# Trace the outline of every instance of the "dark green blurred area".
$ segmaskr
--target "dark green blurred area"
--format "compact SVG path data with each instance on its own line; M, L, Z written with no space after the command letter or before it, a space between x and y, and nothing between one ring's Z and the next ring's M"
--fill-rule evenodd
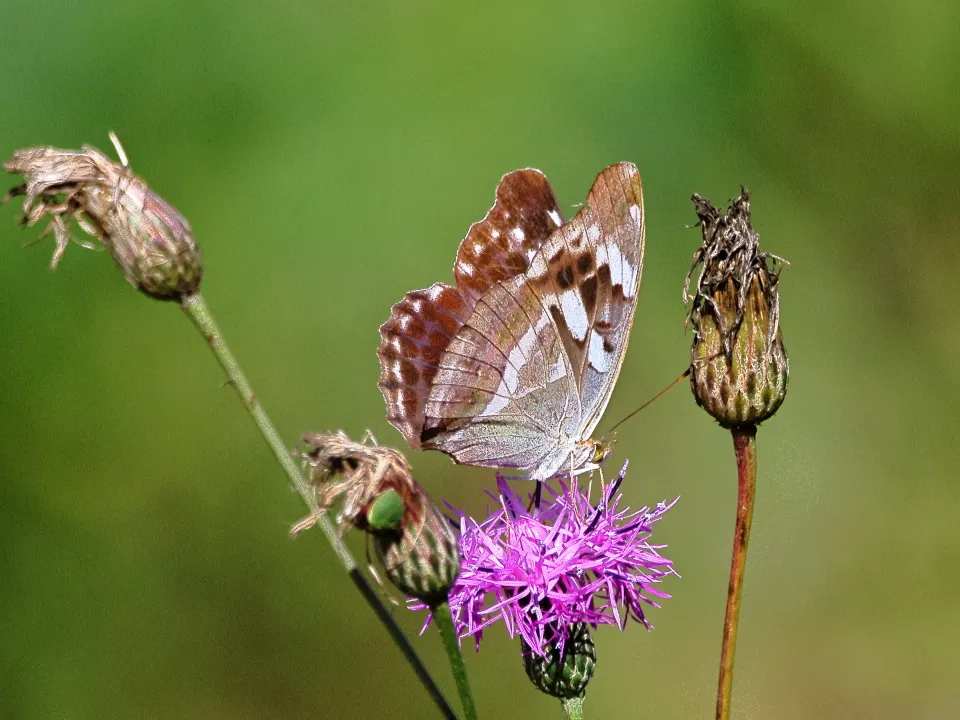
M759 434L760 479L736 673L735 718L951 718L960 715L960 486L958 475L960 335L954 274L960 265L960 4L935 2L866 4L494 3L463 8L437 3L191 3L169 1L133 4L5 5L0 10L0 156L29 145L109 148L108 129L120 134L135 170L188 217L206 256L205 296L289 445L304 431L342 428L357 438L369 427L382 442L402 447L402 437L386 423L378 386L377 329L403 292L449 278L457 244L471 222L483 217L502 173L526 165L544 169L570 215L600 169L618 160L636 161L644 178L648 242L641 298L629 353L601 432L673 379L689 361L680 288L699 237L689 197L694 190L721 204L747 185L764 248L792 261L781 282L783 328L793 371L787 402ZM201 341L177 307L132 292L107 256L70 247L57 273L47 271L52 241L22 249L40 231L16 229L17 205L0 218L0 715L11 718L435 718L436 712L316 532L292 541L286 531L304 512ZM598 668L585 705L590 718L712 718L735 500L731 441L679 387L619 430L615 462L632 459L625 494L634 507L681 495L655 534L683 577L665 583L674 597L649 614L657 630L598 630ZM559 718L558 703L536 692L523 674L517 642L497 626L467 660L482 717ZM435 495L482 514L493 473L453 466L440 454L411 454L419 481ZM433 632L415 642L452 701L456 692ZM400 622L415 635L423 618L399 607Z

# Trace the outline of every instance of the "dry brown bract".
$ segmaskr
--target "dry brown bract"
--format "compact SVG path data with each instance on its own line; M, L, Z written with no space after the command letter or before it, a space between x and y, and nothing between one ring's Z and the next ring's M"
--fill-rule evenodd
M701 313L709 312L721 328L723 349L728 355L731 351L733 338L737 333L746 308L747 295L755 278L760 276L765 299L769 306L771 320L767 341L772 347L779 328L779 296L777 290L780 265L789 264L778 256L760 251L758 234L751 225L749 192L741 187L741 194L731 202L731 206L725 214L700 195L694 193L692 200L695 206L703 236L703 243L696 252L683 289L684 302L691 304L686 325L696 327ZM715 295L725 289L730 282L735 289L736 308L731 318L727 318L715 300ZM694 294L689 292L691 280L699 265L699 273Z
M338 529L341 535L352 526L368 531L367 512L372 502L389 489L395 490L404 502L404 524L420 525L423 520L423 505L419 498L420 490L413 478L409 464L400 452L391 448L378 446L368 432L363 443L354 442L341 430L334 433L306 433L303 438L304 449L300 454L311 469L310 478L316 489L316 496L320 514L327 512L342 495L342 507L337 519ZM295 534L314 525L317 517L310 517L295 526L291 532Z

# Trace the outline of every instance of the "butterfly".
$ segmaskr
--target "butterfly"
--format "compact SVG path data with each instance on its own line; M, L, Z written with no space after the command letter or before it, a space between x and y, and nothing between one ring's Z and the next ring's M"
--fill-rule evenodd
M439 449L461 464L514 469L527 478L540 481L562 474L574 475L597 468L610 448L590 438L609 400L622 365L635 312L644 252L644 218L641 179L633 163L618 163L603 170L596 178L584 205L569 223L564 223L553 191L542 172L530 168L505 174L496 190L496 201L484 219L472 225L459 248L454 268L455 286L440 283L409 293L392 308L390 319L380 328L381 387L389 420L403 435L412 449Z

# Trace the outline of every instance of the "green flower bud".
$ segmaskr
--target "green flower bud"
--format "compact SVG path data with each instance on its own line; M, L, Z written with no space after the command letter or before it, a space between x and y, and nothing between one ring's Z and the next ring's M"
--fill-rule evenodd
M596 653L594 644L587 625L582 622L568 627L566 639L561 649L557 642L549 645L545 656L538 655L521 639L522 657L525 670L532 683L541 691L562 700L583 696L586 687L593 675L596 664Z
M424 493L423 497L424 513L421 523L413 519L404 525L402 532L378 533L374 535L374 547L378 560L383 564L387 577L402 593L419 599L431 607L445 601L460 572L459 540L454 526Z
M319 514L327 512L337 500L342 502L337 521L341 533L351 526L372 535L376 556L384 567L388 579L402 592L432 605L444 601L460 571L459 541L454 527L412 476L410 465L399 451L374 444L355 443L342 430L332 434L311 433L304 436L305 449L301 454L310 469L311 481L315 488ZM295 533L312 525L316 518L311 517L294 526Z
M131 285L153 298L164 300L179 300L197 291L203 272L203 261L189 224L174 208L129 170L124 152L115 135L110 134L122 163L116 163L98 150L88 146L79 151L42 147L20 150L3 166L7 171L25 175L25 184L12 189L5 199L18 195L25 195L23 223L29 227L48 215L52 220L44 234L52 231L57 242L51 266L56 267L71 239L67 224L68 219L75 219L80 228L101 242L109 251Z
M750 223L749 194L744 189L724 216L707 200L695 194L693 198L703 235L703 244L696 253L684 290L684 301L692 302L687 323L695 328L691 359L691 387L697 403L726 428L755 426L772 416L782 404L788 386L789 366L779 323L778 264L785 262L775 256L759 251L759 237ZM688 293L691 277L699 265L700 271L695 294Z

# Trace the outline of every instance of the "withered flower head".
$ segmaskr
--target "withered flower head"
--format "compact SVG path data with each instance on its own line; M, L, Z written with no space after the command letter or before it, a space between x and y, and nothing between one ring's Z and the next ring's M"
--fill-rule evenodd
M751 227L749 193L744 188L725 214L696 193L692 196L703 235L703 244L696 252L684 286L684 302L691 303L687 323L694 326L695 334L691 360L691 384L696 401L725 428L757 425L774 414L784 399L788 384L789 366L779 325L778 266L786 261L759 250L759 234ZM689 293L690 280L699 265L700 269L694 294Z
M317 514L296 525L293 530L297 532L310 526L340 498L342 503L336 522L341 534L352 526L372 535L376 554L390 580L400 591L433 606L445 600L461 569L458 540L454 527L432 500L413 478L409 463L399 451L376 445L371 436L364 438L372 444L353 442L342 430L332 434L308 433L303 438L305 448L301 454L310 469L310 479L316 490Z
M115 162L95 148L88 146L79 151L42 147L18 150L4 166L5 171L24 175L26 182L10 191L4 199L24 195L24 225L31 226L47 216L51 222L43 234L53 233L57 244L51 266L56 267L70 241L68 221L73 218L83 231L100 241L109 251L129 282L137 289L154 298L165 300L178 300L197 291L203 272L202 256L187 221L169 204L128 169L126 157L115 135L110 133L122 163Z

